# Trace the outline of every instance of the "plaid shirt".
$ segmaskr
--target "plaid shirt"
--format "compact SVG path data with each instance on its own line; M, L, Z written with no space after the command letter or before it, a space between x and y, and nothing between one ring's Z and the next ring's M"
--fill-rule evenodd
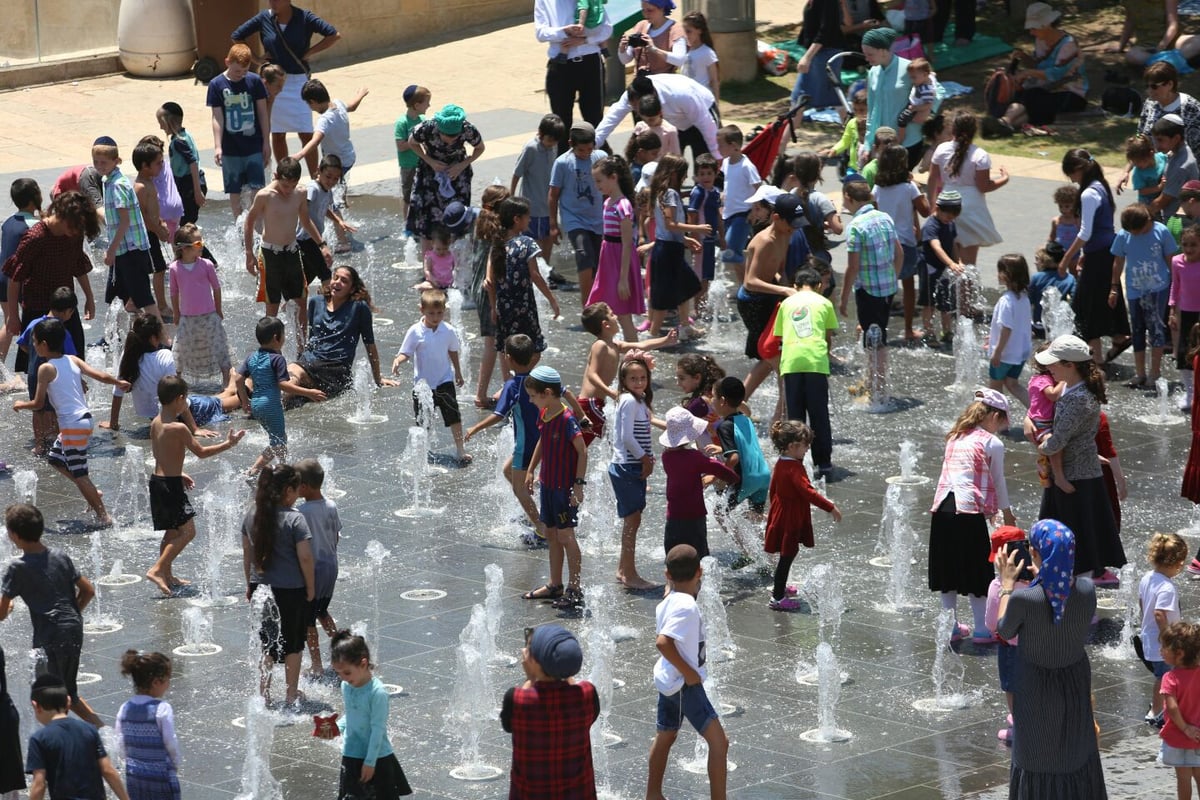
M995 514L1001 504L1007 508L1008 502L1006 487L1001 487L1003 496L999 495L992 479L991 460L986 448L995 437L982 428L976 427L946 443L943 465L931 511L935 513L948 494L953 492L956 512L960 514L981 514L988 516Z
M38 221L24 234L14 253L3 265L3 271L10 279L21 282L21 303L31 316L48 312L53 293L60 287L73 288L74 279L86 280L84 276L92 270L92 263L83 249L83 237L55 236L45 222Z
M895 243L897 239L897 232L891 217L868 203L859 209L847 227L846 240L848 252L860 254L860 266L855 286L876 297L892 296L897 290L897 278L895 270Z
M500 718L502 725L513 737L509 800L596 800L595 779L591 752L590 729L599 714L599 700L595 687L585 680L572 684L565 681L538 681L530 688L517 687L509 690L504 697Z
M115 254L121 255L132 250L142 250L149 251L151 246L138 200L132 182L120 172L117 166L104 180L104 209L108 238L113 239L120 222L119 209L128 209L130 224Z

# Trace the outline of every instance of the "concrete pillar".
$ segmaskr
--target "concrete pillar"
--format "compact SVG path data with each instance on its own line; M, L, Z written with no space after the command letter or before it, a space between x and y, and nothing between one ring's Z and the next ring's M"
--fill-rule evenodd
M719 58L722 81L742 82L751 80L756 76L758 68L755 5L754 0L689 0L685 5L686 10L698 10L705 14Z

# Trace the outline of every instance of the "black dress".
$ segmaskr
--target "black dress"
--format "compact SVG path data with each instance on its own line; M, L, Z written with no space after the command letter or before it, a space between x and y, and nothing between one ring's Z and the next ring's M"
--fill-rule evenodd
M20 735L20 720L18 712L7 691L7 683L4 653L0 647L0 793L26 789Z

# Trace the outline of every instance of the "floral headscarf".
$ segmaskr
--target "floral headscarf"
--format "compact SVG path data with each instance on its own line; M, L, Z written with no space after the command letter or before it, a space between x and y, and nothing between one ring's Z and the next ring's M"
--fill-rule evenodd
M1073 532L1061 522L1051 519L1044 519L1035 523L1029 531L1029 541L1038 551L1042 560L1041 568L1031 586L1041 586L1052 609L1053 621L1056 625L1061 621L1074 580L1075 540Z

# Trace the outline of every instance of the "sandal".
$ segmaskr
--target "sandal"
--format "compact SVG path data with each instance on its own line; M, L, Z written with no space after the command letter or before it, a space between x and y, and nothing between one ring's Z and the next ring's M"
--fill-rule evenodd
M563 597L564 588L562 584L552 585L547 583L542 586L523 594L522 598L526 600L557 600Z
M1114 344L1106 353L1104 363L1110 363L1116 359L1119 355L1132 346L1132 338L1128 337L1120 344Z
M573 609L582 608L584 601L584 597L581 590L575 587L568 587L560 598L550 604L556 609Z
M1144 388L1147 384L1147 378L1144 376L1137 376L1125 384L1126 388L1135 389Z

